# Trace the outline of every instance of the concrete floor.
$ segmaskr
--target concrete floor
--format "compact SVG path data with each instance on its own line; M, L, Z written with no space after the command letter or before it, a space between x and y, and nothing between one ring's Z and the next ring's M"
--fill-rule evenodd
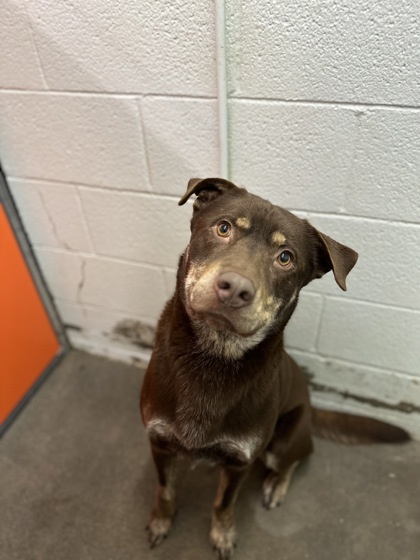
M207 540L212 500L216 485L216 470L204 467L183 470L179 484L179 511L172 534L161 546L150 552L144 530L154 495L155 475L144 430L140 422L137 403L142 374L141 369L72 351L41 388L5 435L1 443L0 472L0 558L6 560L203 560L215 558ZM346 447L317 440L316 453L296 474L286 502L281 508L268 512L261 507L260 496L263 469L258 464L244 487L237 508L239 539L235 559L333 560L350 560L418 560L420 551L420 444L411 443L401 446Z

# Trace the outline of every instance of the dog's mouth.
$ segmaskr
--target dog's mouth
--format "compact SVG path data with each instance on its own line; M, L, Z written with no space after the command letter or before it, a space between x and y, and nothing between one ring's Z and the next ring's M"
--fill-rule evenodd
M257 333L260 329L261 325L256 326L254 325L242 324L244 323L248 323L248 321L240 321L228 316L221 311L196 309L192 306L188 306L187 311L193 322L203 322L216 331L229 332L243 338L251 337ZM239 326L238 323L242 323Z

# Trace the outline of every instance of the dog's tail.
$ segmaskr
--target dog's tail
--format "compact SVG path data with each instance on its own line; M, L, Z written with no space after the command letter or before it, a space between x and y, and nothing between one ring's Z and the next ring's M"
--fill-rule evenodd
M335 442L347 444L399 443L406 442L411 439L409 435L405 430L382 421L366 417L350 414L319 409L312 407L312 429L314 435Z

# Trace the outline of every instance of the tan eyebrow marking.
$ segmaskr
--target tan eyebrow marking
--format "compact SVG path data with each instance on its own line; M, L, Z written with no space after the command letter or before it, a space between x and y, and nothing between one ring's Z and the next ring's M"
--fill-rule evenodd
M273 243L280 245L285 243L286 242L286 238L281 232L277 231L273 233L271 238Z
M250 221L248 218L244 217L238 217L235 222L237 226L243 229L249 229L251 225Z

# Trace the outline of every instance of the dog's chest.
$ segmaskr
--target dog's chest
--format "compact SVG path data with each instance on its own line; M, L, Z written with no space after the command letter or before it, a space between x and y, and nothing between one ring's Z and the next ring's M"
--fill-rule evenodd
M199 425L195 425L186 430L184 429L182 434L175 425L160 417L155 417L146 422L146 428L150 438L157 438L159 442L164 443L167 448L175 453L183 455L195 461L204 461L212 463L228 463L240 465L246 464L254 459L260 447L261 442L261 438L253 434L237 436L222 433L216 437L210 438L205 438L201 436Z

